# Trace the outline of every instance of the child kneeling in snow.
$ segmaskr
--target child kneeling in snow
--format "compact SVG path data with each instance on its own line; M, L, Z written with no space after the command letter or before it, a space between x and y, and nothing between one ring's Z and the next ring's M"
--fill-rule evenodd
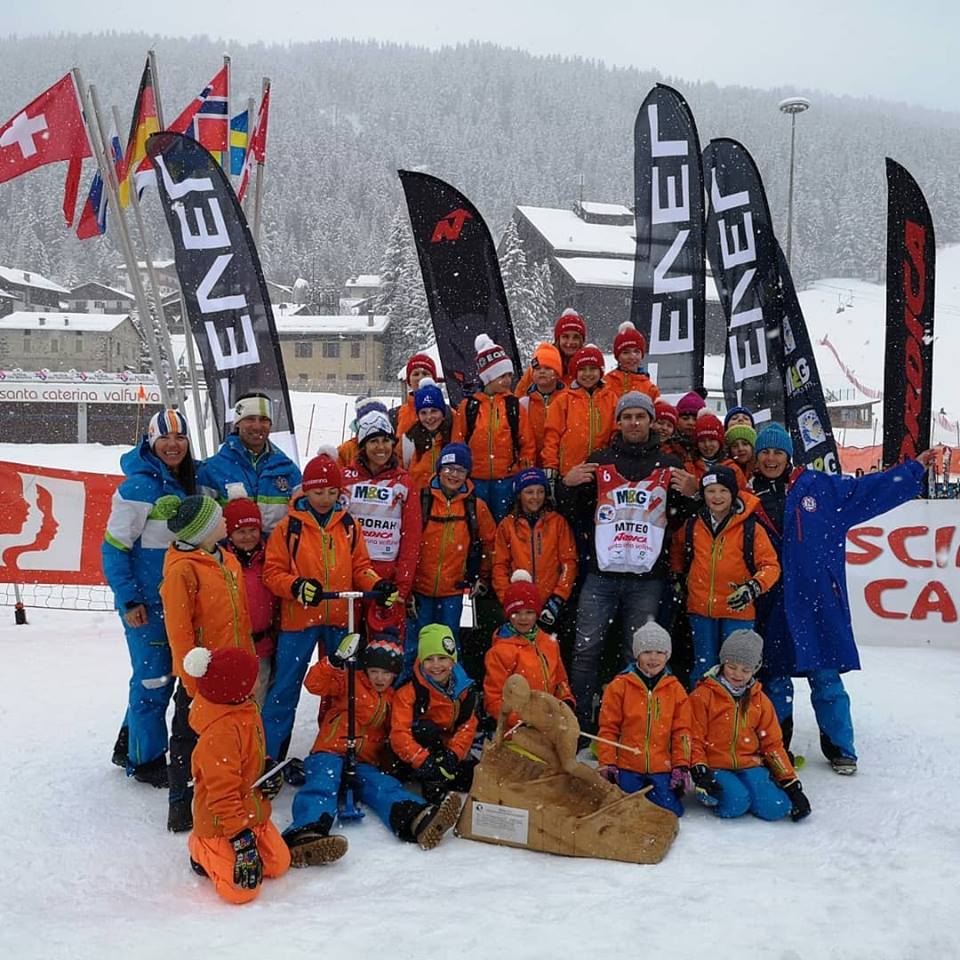
M459 816L460 796L451 792L439 804L428 804L407 790L394 778L377 769L387 734L394 689L393 683L402 666L403 652L395 634L374 633L362 653L355 688L355 729L357 733L357 755L356 800L370 806L397 837L428 850L437 845ZM337 812L347 750L349 700L346 662L357 654L360 637L354 632L344 637L333 656L319 660L306 675L305 689L330 701L321 717L320 728L310 755L303 761L306 780L293 799L293 821L283 835L291 851L293 865L298 867L338 860L347 850L346 838L329 834Z
M512 576L510 585L503 593L503 606L509 622L503 625L494 633L492 645L485 656L484 703L486 713L491 717L498 717L503 700L503 690L506 679L515 674L523 675L532 690L545 692L567 703L573 708L575 704L556 639L538 627L542 606L538 590L527 571L518 569ZM517 718L511 714L507 725L515 724Z
M440 624L429 624L420 631L412 678L397 689L393 700L390 730L390 745L402 765L399 776L420 781L425 800L436 802L451 791L469 791L477 760L469 754L477 730L479 698L477 688L457 661L456 641L450 627Z
M601 773L629 794L651 785L648 799L680 817L683 812L681 800L688 780L691 760L690 711L687 694L678 680L667 670L667 662L673 650L670 634L654 621L650 621L634 632L633 649L636 661L615 677L606 687L600 708L597 752ZM602 741L615 741L618 746Z
M280 877L290 866L290 852L270 818L270 801L283 782L279 774L259 787L253 786L264 770L265 762L263 729L257 704L251 697L258 674L258 658L244 648L222 648L213 652L197 646L184 657L183 670L196 681L197 689L190 710L189 721L199 738L192 756L192 773L194 781L193 826L188 843L193 871L211 879L219 896L231 903L246 903L258 896L263 877Z
M720 650L720 664L709 671L689 697L692 713L692 760L691 777L696 787L696 797L719 817L734 818L749 812L764 820L778 820L788 815L795 821L808 816L811 808L783 744L781 730L772 704L753 676L761 666L762 638L752 630L742 629L729 634Z

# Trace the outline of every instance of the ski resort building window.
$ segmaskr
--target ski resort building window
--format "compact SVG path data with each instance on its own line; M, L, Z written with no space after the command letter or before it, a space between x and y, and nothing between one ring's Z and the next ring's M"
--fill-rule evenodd
M81 353L83 350L83 341L82 332L77 331L74 341L74 353Z
M340 343L337 341L326 341L322 343L323 351L323 357L329 359L340 359Z
M49 346L50 344L50 353L55 354L59 353L60 342L59 341L59 337L55 335L50 337Z
M361 343L358 341L354 341L350 343L351 351L351 359L359 359L361 356Z
M313 354L313 344L310 342L295 342L295 357L300 358L312 358Z
M23 330L23 349L25 353L29 353L31 350L31 330Z

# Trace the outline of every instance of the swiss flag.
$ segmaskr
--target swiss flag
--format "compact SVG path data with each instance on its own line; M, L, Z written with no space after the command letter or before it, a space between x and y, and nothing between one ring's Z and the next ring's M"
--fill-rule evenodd
M91 155L81 109L72 76L67 74L0 127L0 182L4 182L52 162L70 161L63 209L68 223L72 221L82 160Z

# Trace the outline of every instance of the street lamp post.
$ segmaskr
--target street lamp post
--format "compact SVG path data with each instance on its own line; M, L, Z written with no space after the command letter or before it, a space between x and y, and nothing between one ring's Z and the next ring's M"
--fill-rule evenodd
M810 106L810 101L803 97L793 97L782 100L778 105L779 111L791 116L791 133L787 222L786 255L788 266L792 266L792 227L794 182L795 144L795 123L797 115L806 111Z

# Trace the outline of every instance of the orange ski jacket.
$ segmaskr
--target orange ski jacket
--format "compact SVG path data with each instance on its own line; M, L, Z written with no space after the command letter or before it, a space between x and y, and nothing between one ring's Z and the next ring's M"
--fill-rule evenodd
M755 680L738 702L718 680L718 668L714 667L691 693L689 698L692 718L692 764L704 764L712 769L733 770L758 767L765 764L775 779L782 784L796 779L796 772L784 747L781 729L772 703L763 692L760 682Z
M512 574L519 569L528 571L537 587L542 604L554 593L565 601L569 599L578 572L578 557L574 535L566 519L552 509L542 510L532 527L517 505L497 526L493 562L492 587L502 602Z
M632 373L617 368L604 374L604 382L617 399L629 392L635 391L647 394L655 402L659 397L661 392L657 386L646 373Z
M535 448L536 466L543 466L542 457L547 413L550 407L567 389L563 382L558 382L556 389L550 395L543 395L533 384L520 398L520 405L526 408L534 438Z
M518 458L514 457L514 445L506 407L506 394L491 395L484 392L477 392L470 398L465 398L456 410L451 438L453 442L467 443L472 453L473 465L471 476L476 480L498 480L511 476L519 471L535 464L536 456L533 433L530 426L528 411L520 404L518 412ZM473 431L467 441L467 406L470 399L477 400L479 407Z
M548 409L544 434L542 457L544 468L559 470L561 476L572 467L585 461L590 453L607 446L614 427L614 418L617 396L602 383L591 393L576 384L569 389L563 391Z
M598 736L643 751L638 753L601 742L597 743L597 756L601 765L610 765L640 773L665 773L677 766L691 766L691 712L686 692L675 676L664 672L651 692L636 670L634 665L619 673L604 690L599 717Z

